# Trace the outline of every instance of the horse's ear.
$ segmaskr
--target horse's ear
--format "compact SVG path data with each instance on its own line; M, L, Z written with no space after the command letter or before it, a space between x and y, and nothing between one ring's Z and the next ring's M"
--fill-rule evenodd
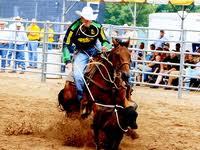
M115 47L120 43L116 40L118 39L112 38L112 42L114 47Z
M130 42L130 38L125 42L124 41L123 46L127 47L128 49Z

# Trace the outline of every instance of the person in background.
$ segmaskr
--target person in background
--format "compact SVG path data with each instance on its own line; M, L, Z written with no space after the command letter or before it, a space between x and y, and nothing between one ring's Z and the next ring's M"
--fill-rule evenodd
M153 56L153 52L147 52L146 56L146 60L151 60ZM152 44L151 43L150 48L151 51L155 51L155 46L156 45Z
M6 26L7 22L3 21L0 21L0 54L2 61L1 59L0 73L1 73L5 72L6 62L7 61L3 59L6 59L7 51L9 50L7 50L9 46L9 40L8 42L9 38L9 32L4 30L7 30Z
M15 41L16 43L15 39L16 41L15 37L11 36L16 33L13 32L16 32L16 25L17 23L21 23L23 19L20 17L18 16L13 18L14 21L15 22L9 25L10 34L9 36L14 38L12 39L10 39L9 43L9 47L8 54L7 58L9 59L11 59L7 61L8 66L12 65L11 64L11 60L13 54L14 53L16 53L12 51L15 49L16 49L15 46ZM23 25L22 23L20 29L22 31L26 30L25 29Z
M11 36L12 39L16 39L15 45L14 46L16 47L16 51L17 50L13 56L15 56L14 60L15 59L17 59L13 62L15 62L14 67L15 70L12 70L8 72L10 73L16 73L17 66L18 67L22 69L22 72L21 70L20 74L24 74L25 70L25 63L24 61L25 59L23 50L25 49L25 46L28 41L28 38L26 33L21 29L22 25L19 21L17 24L16 22L16 32L14 32Z
M38 42L40 38L40 28L37 24L37 23L36 19L32 19L31 23L27 28L27 33L29 41L28 46L29 54L28 52L29 56L29 61L36 61L34 62L29 62L29 66L26 68L37 68L37 62L36 64L37 58L37 52L38 44L39 44Z
M47 27L46 25L47 31L47 33L45 33L45 28L43 28L41 29L40 38L41 41L44 41L45 34L47 34L47 41L45 42L48 42L48 50L52 50L53 46L52 44L54 41L54 33L55 33L52 27L52 23L51 25L50 21L47 21Z
M167 38L164 36L165 34L164 30L160 30L160 36L159 37L154 43L157 49L159 47L163 48L165 42L166 43L167 42Z

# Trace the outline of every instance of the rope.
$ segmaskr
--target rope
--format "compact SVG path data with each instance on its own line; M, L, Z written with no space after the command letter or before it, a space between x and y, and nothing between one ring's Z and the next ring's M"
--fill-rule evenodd
M95 102L96 105L108 108L115 108L116 107L124 109L124 107L119 105L108 105L97 103Z
M114 110L116 115L117 121L119 127L122 131L127 132L128 131L128 127L127 129L123 129L121 125L120 124L118 115L116 107Z
M86 34L82 29L82 26L84 26L84 24L81 24L79 28L79 29L81 32L83 34L88 37L92 38L96 37L99 33L99 30L96 26L92 25L96 28L97 32L95 35L92 35L94 36Z
M76 67L82 78L87 89L93 101L95 102L94 98L90 90L84 77L83 78L83 74L79 69L79 67L75 64L74 64Z

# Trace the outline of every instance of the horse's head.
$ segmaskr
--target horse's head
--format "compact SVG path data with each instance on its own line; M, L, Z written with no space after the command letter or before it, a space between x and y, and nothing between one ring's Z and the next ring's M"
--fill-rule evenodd
M117 74L121 73L121 76L124 81L127 81L130 76L130 68L131 58L131 54L129 50L128 51L129 41L131 40L129 40L125 42L123 42L117 39L114 39L112 40L114 48L111 51L109 56L109 60L112 62L114 70L115 70Z

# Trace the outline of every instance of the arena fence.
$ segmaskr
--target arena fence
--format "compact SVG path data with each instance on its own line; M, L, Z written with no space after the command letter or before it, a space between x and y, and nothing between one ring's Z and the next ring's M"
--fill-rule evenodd
M142 50L138 48L134 45L130 48L130 51L134 52L134 56L132 58L132 62L135 66L131 66L131 73L132 77L131 81L134 86L138 85L149 86L155 86L155 83L144 82L144 75L147 74L153 76L157 75L161 75L165 78L172 76L177 77L179 85L175 86L164 84L157 85L161 87L167 87L179 90L178 91L178 97L181 98L183 91L191 91L189 90L199 91L200 84L196 87L188 86L189 82L193 79L200 80L200 76L189 76L185 74L186 67L196 67L196 65L188 64L184 64L184 59L185 55L192 54L193 56L200 57L200 53L195 53L190 51L186 53L186 45L194 42L192 41L187 41L184 37L186 32L200 32L195 30L194 31L188 30L169 30L165 29L166 33L168 31L180 32L181 37L180 40L168 40L167 42L171 44L179 43L181 44L181 48L180 52L168 51L149 50L149 45L158 39L148 38L149 31L159 31L160 29L153 28L139 27L129 27L110 25L104 25L105 31L107 35L110 42L112 38L118 38L123 40L129 38L124 36L124 31L133 31L136 33L144 33L144 36L130 37L130 39L136 41L137 46L141 41L145 43L145 48ZM15 69L15 62L17 61L19 62L24 61L27 65L31 62L37 63L38 69L26 69L25 72L29 72L34 73L41 74L41 81L45 82L47 78L61 78L62 76L66 76L67 73L62 70L65 66L61 59L62 53L62 40L65 33L64 29L67 24L58 22L46 22L38 21L37 24L42 28L44 28L44 38L38 42L39 46L37 50L38 61L29 61L28 54L33 52L27 49L27 44L25 50L17 50L16 45L17 42L24 42L28 43L28 41L21 41L14 39L8 39L9 43L15 44L14 49L8 48L5 49L1 48L0 51L5 50L12 52L12 57L8 59L8 52L6 58L0 58L0 60L6 60L6 62L11 61L11 67L6 67L5 70L11 70L20 71L20 68ZM145 66L151 62L157 64L176 65L180 67L180 71L175 75L171 75L167 73L157 73L149 72L145 71ZM180 64L174 63L158 62L147 60L145 59L147 54L151 54L156 52L161 53L174 53L180 56ZM48 31L48 27L50 24L53 25L54 29L62 29L62 31L56 31L52 34L54 34L54 42L48 42L48 35L50 34ZM17 30L10 30L8 27L5 31L11 32L17 34L17 32L27 32L26 29L30 21L22 21L23 25L25 26L25 30L15 31ZM20 51L25 53L26 59L22 60L15 59L16 53ZM143 55L143 60L137 60L137 55L140 51ZM12 20L3 20L8 22L7 27L15 21ZM135 77L139 75L142 77L141 81L137 81ZM49 44L53 45L53 48L49 51L48 47ZM118 35L113 34L113 31L118 31ZM138 69L138 65L142 66L142 69ZM1 40L5 39L0 39Z

